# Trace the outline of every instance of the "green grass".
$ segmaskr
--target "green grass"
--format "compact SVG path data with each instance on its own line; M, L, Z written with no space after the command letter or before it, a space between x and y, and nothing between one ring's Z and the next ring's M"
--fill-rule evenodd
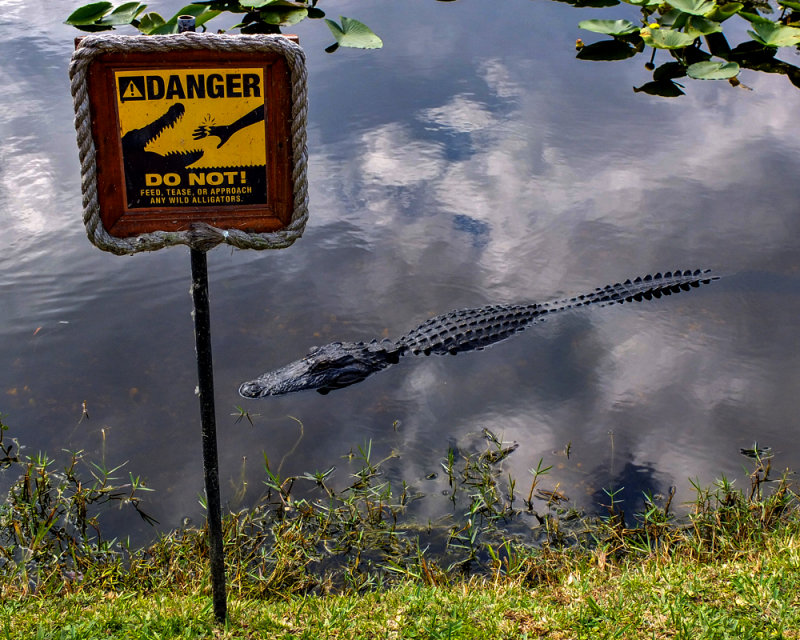
M331 638L665 638L800 638L800 508L788 473L772 480L770 451L746 452L753 460L746 491L724 477L705 488L693 483L695 498L682 515L673 514L671 496L645 496L645 511L627 519L611 490L604 517L583 517L561 506L564 497L543 487L548 469L540 462L521 491L503 469L504 460L517 450L487 431L480 447L469 452L449 450L440 464L448 479L447 517L438 524L416 522L410 507L421 496L404 482L394 486L386 479L369 443L357 448L349 484L339 491L330 486L333 469L285 478L265 460L267 496L251 508L226 514L222 518L230 615L224 627L215 626L208 580L207 530L188 528L166 533L145 547L132 549L101 537L100 521L107 506L127 506L147 520L139 495L147 488L133 475L118 479L119 469L86 461L81 452L72 453L62 471L45 455L23 456L16 441L4 442L5 426L0 423L0 466L12 485L0 508L0 639Z
M697 561L676 555L613 563L598 552L575 555L556 581L534 585L513 578L471 578L445 586L430 586L418 581L405 581L390 588L360 593L261 599L230 596L228 625L218 629L213 623L209 596L202 588L187 594L164 589L149 595L88 589L79 593L5 598L0 608L0 638L85 639L248 638L550 638L554 639L605 638L781 638L800 639L800 530L795 524L769 534L760 545L720 562Z

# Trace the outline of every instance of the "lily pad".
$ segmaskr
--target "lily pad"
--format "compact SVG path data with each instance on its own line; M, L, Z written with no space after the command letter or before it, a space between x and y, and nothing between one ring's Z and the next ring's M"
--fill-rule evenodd
M623 0L625 3L630 4L635 6L646 7L654 7L662 4L661 0Z
M141 17L137 28L141 32L147 35L149 35L157 29L167 23L161 15L155 12L149 12Z
M381 48L383 44L382 40L368 27L364 24L354 19L340 16L341 26L335 22L326 18L325 21L329 27L336 41L339 46L369 49Z
M748 34L757 42L769 47L791 47L800 44L800 28L791 27L777 24L770 22L752 22L753 30L748 30Z
M710 80L729 79L738 75L740 68L738 64L734 62L725 62L705 61L690 65L687 69L687 74L692 78L702 80Z
M78 27L88 25L92 25L106 15L113 6L111 2L104 1L102 2L97 2L85 5L76 10L66 19L65 23L71 25Z
M594 19L592 20L584 20L579 22L578 26L583 29L597 33L614 36L628 35L638 33L639 29L636 25L627 20L622 19L618 20L610 20Z
M704 17L717 22L722 22L734 15L740 12L744 5L739 2L730 2L723 5L716 5L713 10L704 15Z
M711 11L716 7L716 3L711 0L670 0L669 4L676 9L683 12L691 15L702 16Z
M785 7L792 9L796 11L800 11L800 2L796 2L788 0L778 0L778 4Z
M159 28L164 26L166 22L162 16L155 12L149 12L140 19L138 27L139 31L147 35L149 35Z
M260 11L259 16L262 21L266 23L281 26L291 26L300 22L308 16L308 11L305 7L301 8L297 8L292 6L287 6L281 3L276 3L264 10Z
M644 29L640 30L640 35L647 45L655 48L664 49L681 49L691 45L694 41L696 37L671 29L660 28L656 29Z
M762 23L775 24L772 20L759 14L743 11L739 11L739 15L753 24L758 23Z
M661 28L667 27L679 30L683 29L686 23L691 16L674 8L665 13L662 14L658 22Z
M714 33L721 32L722 30L720 23L700 16L692 15L687 21L684 29L686 34L696 38Z
M128 25L137 18L138 15L146 9L146 5L135 2L129 2L121 5L114 9L110 14L98 21L100 25L119 26Z

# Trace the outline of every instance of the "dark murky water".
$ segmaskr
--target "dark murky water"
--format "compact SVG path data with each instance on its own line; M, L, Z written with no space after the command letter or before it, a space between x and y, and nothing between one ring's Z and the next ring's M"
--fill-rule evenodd
M507 463L521 484L540 458L555 466L547 482L591 509L604 487L664 491L675 483L679 500L690 497L689 477L708 483L722 473L745 480L738 449L756 441L775 450L777 466L799 468L800 356L796 327L800 309L800 137L796 133L800 94L784 77L742 73L750 92L721 82L692 82L681 99L665 100L630 91L649 78L639 62L597 63L577 61L572 48L581 18L616 17L553 3L515 2L510 12L488 15L483 3L408 3L337 3L337 11L363 20L385 38L384 50L323 53L332 38L319 21L298 26L310 73L310 221L305 236L289 250L261 253L216 248L209 256L223 501L233 498L246 457L247 503L260 495L262 452L289 474L336 466L342 484L348 475L347 451L371 439L377 457L396 451L388 474L435 494L444 480L428 480L453 442L465 447L486 427L521 446ZM103 253L87 242L82 224L79 170L66 68L76 32L60 23L77 2L31 3L5 2L0 20L2 94L0 116L0 336L0 408L12 430L32 450L84 449L144 476L155 490L149 508L165 527L176 526L185 515L198 519L202 478L187 248L173 248L127 258ZM548 299L657 270L708 267L725 278L693 293L646 304L578 313L542 324L485 352L407 360L363 383L324 397L312 392L248 403L235 393L240 382L301 356L312 343L400 335L429 317L453 308ZM250 411L256 426L235 417L237 404ZM90 419L79 422L85 401Z

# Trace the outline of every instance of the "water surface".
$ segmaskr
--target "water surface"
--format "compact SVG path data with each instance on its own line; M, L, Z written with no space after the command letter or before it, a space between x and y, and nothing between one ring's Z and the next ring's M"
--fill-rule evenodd
M723 473L745 483L739 449L756 441L775 450L775 466L800 468L797 325L800 284L800 138L795 134L800 93L782 77L742 72L747 91L721 82L693 82L680 99L668 100L630 91L650 75L637 62L593 63L574 59L577 21L602 14L555 3L513 2L514 12L489 16L481 4L419 1L403 3L338 2L337 9L368 24L385 39L384 50L324 52L331 35L319 21L296 27L308 56L310 220L304 237L288 250L259 253L217 248L209 254L215 375L223 500L232 500L243 476L249 482L243 505L260 496L263 456L289 474L337 466L336 482L348 482L348 451L371 439L377 457L398 453L387 465L389 479L405 479L427 494L441 491L444 479L424 479L439 468L449 444L475 447L484 426L521 447L507 462L521 482L540 458L554 467L547 481L587 509L596 509L604 488L625 488L626 500L676 484L681 501L691 496L688 477L707 483ZM82 223L79 169L67 68L75 31L60 23L75 5L61 0L44 6L6 2L0 21L3 96L0 114L0 243L0 406L5 420L30 450L84 449L143 476L151 487L150 509L165 529L202 515L197 499L203 488L187 248L174 248L124 258L101 252L87 241ZM363 383L325 396L310 392L252 402L237 397L238 384L303 355L311 344L399 336L431 316L459 307L546 300L653 271L709 267L724 278L708 287L656 302L573 314L541 324L484 352L448 357L409 358ZM111 528L144 532L133 516L112 514ZM237 417L237 405L249 411L255 425ZM181 4L165 2L165 16Z

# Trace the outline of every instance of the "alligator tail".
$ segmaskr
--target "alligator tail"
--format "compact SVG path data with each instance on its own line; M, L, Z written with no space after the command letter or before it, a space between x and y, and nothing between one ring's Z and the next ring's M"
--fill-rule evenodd
M656 299L672 294L690 290L720 278L710 275L710 270L701 270L697 269L660 273L644 276L596 289L593 292L542 304L543 309L541 315L550 314L583 306L596 304L600 306L630 302Z

